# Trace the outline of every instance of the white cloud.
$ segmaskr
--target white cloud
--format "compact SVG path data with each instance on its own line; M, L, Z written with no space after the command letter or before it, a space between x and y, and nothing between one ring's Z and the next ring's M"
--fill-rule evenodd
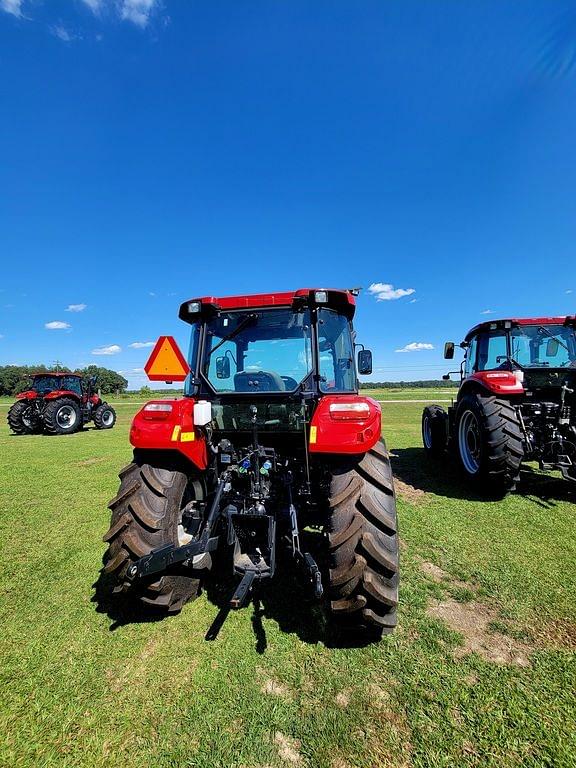
M405 288L394 288L393 284L378 283L374 283L369 286L368 291L370 293L379 301L397 300L403 297L411 295L415 293L415 289L411 288L403 289Z
M76 313L81 312L87 308L86 304L80 303L82 304L70 304L65 311L69 312L73 312Z
M94 13L98 13L101 10L102 6L102 0L82 0L86 6L87 5Z
M571 289L569 289L564 292L567 294L572 294L573 292L573 290Z
M68 323L61 321L51 321L46 323L45 324L45 328L51 330L57 330L68 329L71 327Z
M92 355L100 355L98 356L107 355L114 355L119 353L122 351L120 345L109 345L111 346L106 346L98 348L92 349Z
M0 0L0 9L8 13L17 17L22 16L21 8L23 0Z
M154 346L155 342L151 341L147 341L145 342L134 342L128 345L130 348L137 349L145 348Z
M483 311L479 314L485 315L489 315L494 314L494 310L488 309L487 309Z
M157 0L122 0L122 4L120 10L120 14L122 19L130 21L143 28L147 25L151 14L157 4Z
M433 350L434 346L430 343L417 342L413 342L408 344L403 348L397 349L396 352L417 352L425 350Z
M68 31L63 25L59 24L51 27L50 30L51 34L52 34L59 39L64 42L70 42L76 39L77 37L76 35Z
M414 304L412 303L417 303L418 301L418 299L414 298L415 299L411 299L409 303Z
M144 369L142 368L133 368L132 371L132 373L143 373Z

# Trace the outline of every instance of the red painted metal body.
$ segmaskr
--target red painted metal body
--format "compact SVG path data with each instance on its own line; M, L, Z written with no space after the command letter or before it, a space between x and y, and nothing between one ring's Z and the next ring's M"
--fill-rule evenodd
M303 288L295 291L260 294L221 297L207 296L190 299L182 304L180 308L179 317L185 321L190 322L188 307L190 303L196 302L201 304L203 308L212 307L217 309L228 310L251 308L260 308L280 306L290 306L299 300L306 300L319 291L328 293L328 301L324 304L332 308L337 308L351 319L355 311L355 298L351 292L339 289L313 288Z
M320 399L311 421L309 436L309 449L311 453L359 454L370 450L381 437L381 409L379 403L371 398L352 395L329 395ZM193 419L194 399L185 397L175 400L151 400L134 417L130 433L130 442L135 448L147 450L175 450L181 453L202 471L208 466L208 456L205 441L199 431L194 429ZM345 406L365 406L365 411L359 413L352 411L331 412L332 405ZM167 410L154 410L149 407L161 406Z
M467 385L475 383L480 385L496 395L508 395L523 394L525 390L524 386L514 373L506 371L481 371L473 374L462 382L462 388L465 389Z
M81 399L78 393L68 390L54 390L43 395L41 395L37 392L33 390L29 390L16 395L16 399L31 399L42 398L48 400L55 399L61 397L69 397L75 399L80 402L85 400L84 396Z
M193 418L194 398L181 398L176 400L153 400L147 403L136 415L133 420L130 432L130 441L134 448L156 450L175 450L181 453L201 470L207 469L208 459L205 441L194 429ZM150 405L170 406L170 410L161 411L148 409Z
M381 408L379 403L371 398L354 395L327 395L320 400L311 420L310 428L309 447L311 453L322 453L355 454L366 452L376 444L381 435ZM331 407L335 405L342 408L346 406L366 406L365 411L359 412L342 410L338 412L332 412Z

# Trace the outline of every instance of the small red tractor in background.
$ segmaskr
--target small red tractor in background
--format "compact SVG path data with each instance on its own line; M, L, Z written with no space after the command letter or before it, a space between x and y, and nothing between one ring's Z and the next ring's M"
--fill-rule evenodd
M547 318L508 319L481 323L472 329L460 345L466 352L460 371L461 383L456 403L446 411L437 404L423 409L422 434L425 451L432 457L439 457L449 450L457 454L465 476L478 482L479 490L490 496L502 496L515 487L523 461L537 461L542 470L559 470L566 479L576 481L576 317L545 317ZM455 344L449 341L445 347L445 359L454 359Z
M103 570L113 578L114 594L174 613L195 597L217 551L228 555L237 583L228 605L236 609L248 602L256 586L274 578L280 544L317 599L326 591L332 617L355 633L374 638L394 630L398 597L398 539L394 487L389 455L381 436L381 410L376 400L358 395L358 374L372 373L372 355L362 347L356 360L352 320L355 310L355 290L304 289L291 292L218 298L207 297L190 300L181 305L179 317L192 327L188 362L173 348L176 367L186 379L184 398L149 401L135 416L129 436L134 449L133 461L121 471L119 493L111 503L111 526L104 539L108 544ZM160 360L176 343L169 337L160 337L146 369L151 379L173 380L177 378ZM316 532L328 564L326 574L302 544Z
M77 374L49 372L33 374L30 389L17 395L17 401L10 408L7 419L10 429L16 434L31 434L43 432L53 435L74 433L92 420L97 429L110 429L115 425L116 414L113 408L100 397L96 390L96 377L85 378Z

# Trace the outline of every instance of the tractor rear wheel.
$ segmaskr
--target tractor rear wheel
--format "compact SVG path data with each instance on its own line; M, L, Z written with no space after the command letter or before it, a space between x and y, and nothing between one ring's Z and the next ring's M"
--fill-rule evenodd
M435 405L425 407L422 417L422 435L423 443L426 454L433 458L437 458L443 454L447 448L448 438L448 415L442 407Z
M395 495L390 458L382 439L366 454L343 461L332 470L329 501L330 509L329 545L331 554L330 582L332 615L339 624L357 634L375 639L392 632L397 622L399 567L399 551Z
M103 403L97 407L94 412L93 417L94 424L97 429L111 429L114 425L116 421L116 413L114 409L106 403Z
M44 430L49 434L55 435L70 434L78 431L82 425L82 421L80 408L77 402L70 398L63 397L52 401L45 407L42 417L44 424Z
M198 578L191 578L184 569L173 568L169 574L152 577L132 586L125 576L130 565L156 548L169 544L180 545L188 543L192 538L182 527L182 509L192 500L202 500L205 496L203 483L197 478L189 478L185 473L160 466L160 460L155 464L134 461L122 470L119 475L121 482L118 494L109 504L112 514L110 528L102 539L109 544L105 554L103 572L112 576L115 582L113 594L127 593L148 608L156 608L173 613L179 611L186 602L197 598L200 582Z
M32 412L30 404L25 400L19 400L10 407L7 417L8 424L12 432L16 434L32 434L39 431L37 417Z
M491 496L500 497L513 490L518 479L520 468L524 455L522 429L515 409L507 400L473 394L463 396L458 405L455 427L455 440L462 468L467 477L482 485L482 489Z

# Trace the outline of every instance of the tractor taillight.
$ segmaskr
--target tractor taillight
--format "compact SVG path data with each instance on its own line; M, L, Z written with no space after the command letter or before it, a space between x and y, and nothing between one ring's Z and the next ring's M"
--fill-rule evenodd
M360 402L351 402L347 403L330 403L329 410L331 418L338 420L355 419L366 419L370 414L370 408L368 403Z
M151 420L166 420L173 409L171 403L148 403L144 408L144 418Z

